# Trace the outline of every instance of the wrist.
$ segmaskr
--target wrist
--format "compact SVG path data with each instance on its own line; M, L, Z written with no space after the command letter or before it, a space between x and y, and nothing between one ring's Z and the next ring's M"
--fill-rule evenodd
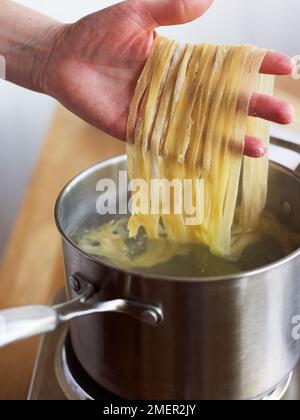
M44 29L35 43L29 46L30 52L28 56L32 58L28 64L29 76L29 82L31 85L30 89L39 92L49 94L47 86L47 81L50 64L55 53L56 46L58 45L66 30L69 25L60 23L56 23ZM55 73L55 67L51 70Z
M6 64L6 76L7 80L26 88L38 91L43 91L43 76L44 70L50 57L57 39L60 33L64 29L64 25L49 17L20 5L10 0L0 0L0 54L4 57Z
M7 66L7 77L9 81L24 87L38 92L45 93L45 78L47 67L57 43L64 30L65 25L60 23L51 23L50 25L46 25L36 31L33 37L27 39L12 49L12 53L8 55Z

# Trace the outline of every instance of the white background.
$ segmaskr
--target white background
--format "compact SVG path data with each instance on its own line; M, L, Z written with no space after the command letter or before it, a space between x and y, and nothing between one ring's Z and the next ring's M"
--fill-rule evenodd
M0 140L1 144L0 167L0 254L13 222L16 213L22 198L30 172L37 156L41 141L49 123L54 104L52 100L44 96L27 91L0 80ZM163 28L162 32L177 39L196 42L205 41L220 43L254 43L262 47L281 50L292 55L300 54L300 0L215 0L215 4L206 16L196 22L183 27ZM88 13L118 2L111 0L20 0L19 3L29 6L63 21L71 22Z

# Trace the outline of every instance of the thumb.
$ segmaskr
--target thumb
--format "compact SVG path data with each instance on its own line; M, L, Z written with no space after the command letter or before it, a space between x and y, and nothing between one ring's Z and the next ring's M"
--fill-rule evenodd
M148 12L153 20L153 28L160 26L183 24L192 21L196 19L206 12L206 10L210 7L214 0L139 0L139 5Z

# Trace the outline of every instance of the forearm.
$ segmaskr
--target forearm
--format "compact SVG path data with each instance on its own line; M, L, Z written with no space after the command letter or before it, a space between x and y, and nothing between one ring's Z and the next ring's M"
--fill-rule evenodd
M19 85L33 90L42 91L42 76L43 70L50 56L57 37L63 25L53 19L18 4L9 0L0 0L0 54L5 58L6 64L6 76L7 80Z

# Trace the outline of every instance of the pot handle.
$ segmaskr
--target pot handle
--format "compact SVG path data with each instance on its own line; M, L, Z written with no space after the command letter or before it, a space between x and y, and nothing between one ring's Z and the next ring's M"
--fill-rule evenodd
M57 313L53 308L45 306L27 306L18 308L0 311L0 348L11 343L37 335L50 332L55 330L59 322Z
M109 301L92 304L86 302L91 297L90 290L83 295L72 301L54 307L42 306L28 306L0 311L0 348L17 341L23 340L38 335L54 331L59 325L72 319L98 313L113 312L125 314L134 318L151 326L158 326L163 320L163 316L162 311L158 306L143 304L133 300L117 299Z
M273 137L271 137L270 141L272 145L277 146L282 148L287 149L300 155L300 144L277 138ZM296 173L300 175L300 164L299 164L295 171Z

